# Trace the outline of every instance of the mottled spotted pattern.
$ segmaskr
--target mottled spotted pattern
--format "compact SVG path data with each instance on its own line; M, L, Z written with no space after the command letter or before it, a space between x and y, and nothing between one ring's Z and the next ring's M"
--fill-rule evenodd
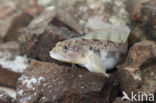
M101 54L99 53L104 52L108 52L108 56L113 56L119 54L117 53L121 53L119 55L125 54L127 50L127 46L126 44L122 44L111 42L113 41L99 40L92 40L79 38L76 38L68 40L62 42L57 45L58 47L58 45L63 47L65 46L69 49L71 49L75 51L78 51L80 54L85 55L85 53L89 50L93 51L94 52L98 55L100 56Z

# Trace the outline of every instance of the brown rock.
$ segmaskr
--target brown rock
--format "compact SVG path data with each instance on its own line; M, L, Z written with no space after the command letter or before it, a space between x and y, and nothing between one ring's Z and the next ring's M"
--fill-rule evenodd
M5 36L11 24L11 22L15 16L16 17L19 13L19 12L20 11L16 10L15 6L12 2L10 3L5 3L10 1L1 1L0 4L0 13L1 11L0 18L0 33L1 39Z
M49 55L49 51L53 48L58 41L62 41L63 40L72 38L77 36L81 36L78 33L70 31L67 28L44 24L39 24L39 25L35 27L30 27L32 26L23 29L19 38L21 51L22 54L26 54L30 57L36 59L38 59L44 61L52 61L52 60Z
M64 10L60 9L56 9L56 16L49 22L54 25L66 27L71 31L77 32L81 34L82 34L82 31L83 27L79 25L79 21L77 20L75 20L77 19L72 16L74 15L72 15L68 12L67 12Z
M53 18L50 22L50 24L51 24L61 27L65 27L69 29L71 31L77 32L78 31L78 27L76 28L75 26L75 29L71 27L73 27L74 26L69 26L69 24L64 23L68 21L60 21L62 20L58 17L60 16L57 16ZM64 18L63 17L63 19L64 19Z
M23 27L26 27L32 19L33 17L30 15L26 13L19 13L19 14L15 16L17 17L13 17L11 21L10 25L6 33L6 36L4 37L4 41L18 41L18 30Z
M112 103L114 100L114 98L120 95L120 89L118 80L117 80L115 75L111 75L111 77L110 78L105 80L105 84L101 91L99 92L90 92L86 94L83 94L79 95L75 94L69 95L71 96L66 95L58 101L60 102L58 103Z
M0 13L1 11L0 16L0 37L3 41L3 38L7 35L12 35L12 34L13 33L14 33L13 35L15 35L16 37L18 33L17 34L18 28L26 26L29 22L29 21L32 17L26 13L25 13L24 9L20 9L23 8L24 8L25 5L29 6L28 5L26 2L28 1L21 3L21 1L17 0L19 1L15 0L15 1L6 0L4 1L0 1ZM6 37L6 39L10 38L11 37ZM15 40L11 38L10 40ZM11 36L13 37L15 36L13 36Z
M14 88L16 88L16 83L17 81L20 76L21 75L15 72L4 69L1 67L0 68L0 85L9 87Z
M132 91L136 93L140 92L143 93L143 92L149 94L154 94L156 90L156 68L155 70L156 64L156 42L144 40L145 41L142 41L133 45L130 49L127 57L124 64L123 65L119 67L118 76L119 79L121 84L121 89L127 93L128 94L130 94Z
M52 9L48 10L46 10L41 14L34 19L32 21L27 28L24 28L20 30L19 40L20 44L21 54L25 54L32 58L37 59L43 61L53 61L53 59L51 59L49 55L49 51L53 48L58 41L62 41L63 40L68 39L79 36L81 35L75 31L70 25L65 24L64 21L60 21L63 19L58 19L54 10Z
M85 103L88 101L92 101L89 103L95 103L93 102L97 101L97 103L100 103L100 101L108 101L104 103L107 103L117 95L119 86L116 80L112 78L108 80L105 78L97 76L94 74L89 72L85 69L83 69L79 67L76 68L78 69L74 69L70 66L60 65L54 63L50 63L35 61L33 60L31 64L26 70L24 74L22 75L18 81L17 88L17 101L20 103L24 102L27 103L32 103L35 101L45 102L66 103ZM98 101L97 97L98 98L100 99ZM108 83L105 85L103 84ZM104 99L108 98L107 99L107 100ZM102 95L101 93L102 90ZM76 98L78 99L73 99ZM84 98L83 100L81 99ZM76 102L71 102L74 101Z
M153 1L155 0L150 0L152 1L140 2L137 6L139 7L135 7L134 12L132 12L132 26L131 31L132 29L129 39L129 44L132 45L137 42L143 40L154 40L155 42L156 38L156 34L155 36L156 32L156 6L155 8L156 2Z
M127 100L121 101L121 97L116 97L114 101L112 102L115 103L131 103L131 102Z

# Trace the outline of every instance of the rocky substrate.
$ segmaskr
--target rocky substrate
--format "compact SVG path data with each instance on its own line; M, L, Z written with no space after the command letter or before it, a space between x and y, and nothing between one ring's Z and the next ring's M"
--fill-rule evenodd
M128 1L124 0L89 0L83 1L75 0L71 0L71 2L65 0L61 0L58 2L51 0L32 0L32 2L21 1L15 0L14 2L7 0L5 2L1 2L0 11L3 11L0 15L0 103L136 103L131 100L131 93L142 95L140 93L152 94L156 94L156 18L156 7L155 9L156 2L153 0L149 1L133 0ZM131 31L128 41L129 46L126 58L111 71L107 72L111 74L110 78L103 77L90 72L85 68L78 66L74 67L70 64L57 61L50 58L49 51L55 46L58 41L61 41L76 37L80 37L91 31L111 26L112 25L130 27ZM121 100L125 92L129 96L130 100ZM142 101L138 101L137 103L148 103L145 97ZM150 95L147 96L149 99ZM156 95L154 99L156 100Z

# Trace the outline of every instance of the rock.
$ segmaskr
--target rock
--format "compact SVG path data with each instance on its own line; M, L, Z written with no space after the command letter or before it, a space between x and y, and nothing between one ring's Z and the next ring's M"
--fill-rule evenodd
M69 96L68 95L64 97L59 100L59 103L112 103L114 100L114 98L120 95L120 89L118 80L117 80L115 75L111 75L111 78L110 78L105 81L105 85L104 86L100 92L91 92L84 95L85 94L81 95L83 94L79 95L73 94Z
M41 23L46 24L52 24L56 26L62 26L68 28L70 31L79 32L80 27L77 22L69 13L62 10L56 10L54 6L49 6L51 7L47 7L44 11L44 12L40 14L40 15L33 19L31 23L30 22L29 26L34 27L41 24Z
M1 67L0 68L0 83L3 87L4 86L12 88L16 88L16 83L18 79L20 76L20 74L15 72L4 69Z
M44 24L48 24L56 15L55 9L54 6L49 6L51 7L47 7L41 14L37 16L30 22L29 27L36 27L37 25L41 25L43 23Z
M121 101L121 97L116 97L114 101L112 102L115 103L131 103L131 102L127 100Z
M51 24L60 26L64 26L68 28L69 30L77 32L81 34L83 34L81 31L84 29L82 27L84 26L79 25L78 19L77 21L70 13L65 11L61 9L56 9L56 14L55 18L53 18L50 22Z
M130 49L127 57L124 64L123 65L118 67L119 69L117 74L121 85L121 89L126 92L129 96L132 91L135 93L142 92L140 93L154 94L156 90L156 68L155 70L156 64L156 42L145 40L143 41L141 41L133 45Z
M19 55L20 54L19 51L19 44L17 42L11 41L9 42L5 42L7 43L0 44L0 51L1 53L0 54L5 53L3 54L10 53L13 55Z
M8 1L1 1L0 4L0 13L1 11L0 18L0 37L3 38L6 34L11 24L12 19L17 15L20 13L18 12L20 11L16 10L16 8L13 2L6 0Z
M156 6L155 8L156 3L155 2L151 0L151 1L142 2L140 3L138 8L136 6L136 9L131 13L132 17L132 21L131 30L132 30L129 38L129 42L130 46L139 41L144 40L152 40L156 41L156 25L155 27L156 23Z
M0 38L2 39L1 41L15 40L17 41L18 30L19 28L27 26L30 21L32 20L32 16L31 16L25 12L25 10L20 8L19 5L21 6L20 4L15 1L6 0L4 1L0 1L0 13L1 11L0 18ZM25 4L23 3L25 6L26 4L25 2ZM22 7L24 7L23 5ZM6 40L3 40L4 39Z
M126 18L129 18L128 13L126 10L125 3L126 0L115 0L117 1L109 0L91 0L81 1L73 0L70 2L69 2L65 0L60 0L60 2L58 2L54 3L56 10L60 10L59 9L63 10L68 13L77 21L78 21L78 25L80 25L81 29L79 33L84 34L85 34L91 31L107 27L108 24L120 26L119 25L125 26L130 21ZM66 21L70 21L70 19L68 18L69 20ZM74 24L75 26L75 23Z
M90 100L98 101L109 101L114 98L117 94L119 90L119 86L118 82L114 79L113 78L108 80L105 78L101 77L89 72L85 69L78 67L76 68L78 69L74 69L70 66L63 65L59 65L54 63L39 62L39 61L32 60L31 64L26 70L23 75L19 78L17 85L17 101L20 103L24 103L22 102L29 103L33 103L34 101L47 102L61 103L65 103L65 101L68 103L86 103L86 101L92 101ZM84 100L80 99L84 98ZM99 94L104 93L101 95ZM73 98L78 98L76 99ZM74 102L71 101L76 101ZM94 102L89 102L92 103Z
M4 93L5 92L0 91L0 103L16 103L16 101L12 98Z
M92 31L103 28L107 27L108 24L112 25L121 26L126 26L129 21L129 15L126 9L126 0L86 0L87 1L82 0L76 1L78 0L72 0L69 2L66 0L60 0L59 2L54 0L50 1L52 0L43 1L45 0L38 0L38 4L46 6L45 5L44 3L46 3L46 5L50 5L51 6L55 9L57 17L58 18L66 24L71 27L75 30L81 34L85 34ZM96 18L98 19L93 19Z
M69 23L66 23L67 21L65 20L65 18L59 18L59 16L57 16L55 17L50 21L50 24L56 25L56 26L59 26L59 27L65 27L68 28L70 31L78 32L79 31L79 26L77 25L72 26L72 25L70 26L70 24ZM71 18L71 22L73 22ZM60 20L63 19L64 21ZM73 24L75 24L75 23L73 23ZM72 28L72 27L74 27ZM71 23L72 24L72 23Z
M18 30L23 27L26 27L33 18L32 16L26 13L18 13L20 14L16 15L16 17L12 18L10 25L5 35L4 40L5 41L18 41Z
M21 54L25 54L29 57L39 60L44 61L53 61L49 55L49 51L53 48L58 41L60 41L73 38L74 37L79 37L80 35L79 33L74 30L74 29L70 27L71 26L66 24L62 21L61 20L63 19L60 19L56 18L56 15L55 10L53 7L49 7L49 10L47 7L44 12L34 19L32 21L29 25L29 26L20 30L19 39Z
M51 57L49 56L49 52L55 45L58 41L63 41L61 40L69 39L71 38L81 36L78 33L70 31L66 28L64 27L60 27L52 25L43 24L39 24L39 25L35 27L31 27L25 28L22 30L21 29L21 34L19 38L21 53L26 55L32 58L44 61L52 61Z
M19 51L19 44L16 42L7 42L0 45L0 65L2 66L3 70L4 68L9 70L12 71L20 73L22 73L27 66L29 65L28 60L26 57L27 56L20 56Z

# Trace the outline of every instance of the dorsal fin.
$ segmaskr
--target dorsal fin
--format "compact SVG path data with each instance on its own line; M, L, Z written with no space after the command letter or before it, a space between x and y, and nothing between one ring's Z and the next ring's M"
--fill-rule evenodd
M118 28L112 27L114 28L105 28L94 31L89 33L82 38L87 39L97 39L104 40L108 40L119 43L126 43L130 32L130 29L128 28Z

